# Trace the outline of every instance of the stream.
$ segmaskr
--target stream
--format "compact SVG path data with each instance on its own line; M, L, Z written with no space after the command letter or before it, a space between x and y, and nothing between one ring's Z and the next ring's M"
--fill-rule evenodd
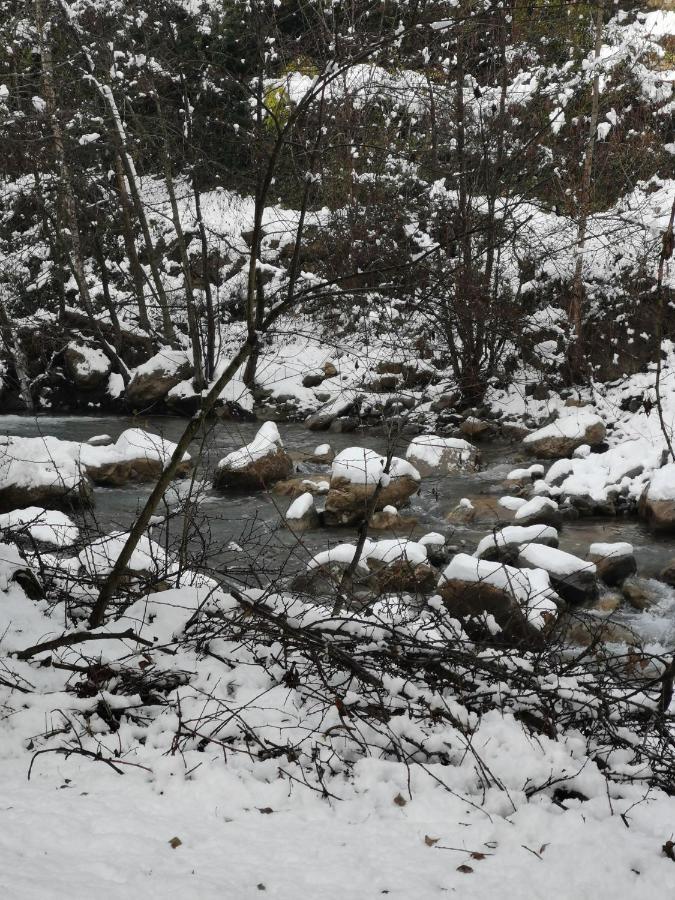
M356 540L355 528L324 528L295 537L283 524L283 515L291 500L273 493L223 494L210 488L211 472L222 457L252 440L261 422L215 421L189 451L195 460L201 456L200 477L206 480L200 503L200 534L192 540L208 554L209 565L252 584L260 583L256 574L264 572L267 577L301 571L313 554L335 544ZM523 464L522 452L517 444L482 444L482 464L480 472L424 477L420 491L404 514L416 517L417 523L406 536L415 539L431 531L440 532L454 551L473 552L479 540L494 527L483 519L479 524L453 525L445 518L463 497L487 496L496 500L510 491L503 485L509 470ZM675 556L675 538L654 537L636 518L617 518L567 520L560 532L560 548L583 558L592 542L627 541L634 546L640 579L651 579ZM74 441L85 441L95 435L108 434L114 441L126 428L139 427L177 441L186 423L180 417L51 416L27 417L10 415L0 417L0 434L34 437L43 434ZM152 489L151 482L115 488L96 487L94 511L75 516L85 533L128 528ZM646 640L668 646L675 646L675 590L651 580L645 586L657 601L643 613L624 605L614 615L615 620L630 626ZM348 434L311 432L298 423L279 423L279 430L286 449L291 455L310 454L319 443L330 443L335 453L354 444L385 452L387 438L378 430ZM296 473L328 478L329 467L296 462ZM409 439L402 438L394 453L403 456ZM389 532L373 532L372 538L390 538ZM189 482L175 482L180 492ZM174 541L180 524L174 519Z

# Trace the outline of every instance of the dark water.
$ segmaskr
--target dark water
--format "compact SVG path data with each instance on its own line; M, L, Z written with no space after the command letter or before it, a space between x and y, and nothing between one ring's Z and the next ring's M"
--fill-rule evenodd
M211 489L212 471L219 460L229 452L253 440L260 422L218 422L210 426L191 447L192 458L198 460L197 477L203 484L190 545L207 565L252 584L277 573L287 575L303 569L311 555L336 543L356 540L355 529L323 529L296 537L283 526L283 515L291 501L274 493L222 494ZM461 498L499 497L508 492L503 483L509 471L523 462L517 445L489 445L483 451L483 467L480 472L461 475L426 477L406 514L418 519L407 536L414 538L433 530L443 534L448 544L470 553L497 522L486 521L466 526L454 526L445 519ZM591 542L627 541L634 545L640 577L652 578L675 556L675 539L654 537L637 520L626 518L609 519L583 519L566 523L560 534L560 548L585 558ZM86 441L94 435L107 434L114 440L128 427L139 427L176 441L184 428L184 419L168 417L132 417L41 416L37 418L0 416L0 434L31 436L46 434L69 440ZM95 510L83 517L81 524L92 533L128 527L151 491L152 484L135 484L120 488L95 488ZM330 443L336 453L348 446L366 446L383 453L388 448L385 436L377 430L349 434L313 433L296 423L278 425L285 446L291 455L310 454L319 443ZM666 630L675 630L675 592L656 586L661 598L652 613L639 615L640 630L655 638ZM169 545L179 538L183 520L177 518L166 528L156 528L152 537ZM327 477L329 468L296 462L297 474ZM404 456L408 441L403 437L394 451ZM175 482L180 492L188 490L189 481ZM635 615L627 612L624 617L635 625ZM235 541L244 551L227 549ZM390 537L389 533L377 532L372 537Z

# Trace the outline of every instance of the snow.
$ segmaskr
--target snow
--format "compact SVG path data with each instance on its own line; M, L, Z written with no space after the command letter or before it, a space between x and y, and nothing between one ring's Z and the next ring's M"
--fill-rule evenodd
M588 429L594 426L603 424L602 420L598 415L579 409L560 417L550 424L524 437L523 441L526 445L537 442L543 439L562 437L570 439L583 439Z
M653 474L648 487L647 494L648 499L654 501L671 501L675 499L675 463L669 463L657 471Z
M516 511L528 502L524 498L511 496L503 496L498 501L501 506L509 510Z
M539 542L546 540L557 543L559 532L552 526L534 524L530 526L507 526L500 530L483 538L480 542L474 554L478 558L482 558L488 551L498 548L505 548L512 545L525 545L531 542Z
M173 350L168 348L164 348L145 362L134 369L134 375L142 376L151 375L158 373L165 373L172 376L191 363L187 355L184 350Z
M475 448L466 440L454 438L445 438L434 435L421 435L414 438L409 445L406 452L406 458L414 464L423 463L432 469L438 468L445 459L447 469L460 468L467 465L475 455Z
M325 456L331 452L331 445L327 443L323 443L314 448L313 455L317 457L320 456Z
M314 507L314 500L313 496L310 492L306 492L297 497L289 507L285 516L287 520L293 520L300 519L307 515Z
M334 459L332 465L332 477L344 479L353 484L376 485L380 480L384 484L388 479L407 476L419 482L422 478L416 468L406 461L397 457L392 457L388 476L384 471L387 459L371 449L360 447L350 447L341 451Z
M14 533L27 532L34 540L63 547L72 544L78 539L79 529L69 516L60 511L52 510L46 510L40 507L29 507L22 509L16 509L4 514L0 514L0 531Z
M107 374L110 368L110 363L108 358L102 350L83 343L71 342L68 346L77 352L78 358L76 365L76 369L81 377L86 378L94 374Z
M405 539L394 538L375 541L366 539L363 547L358 566L363 570L368 568L368 562L371 560L388 565L399 560L404 560L414 566L426 562L427 558L426 544ZM347 565L352 562L357 545L350 543L344 543L317 554L310 560L307 566L308 571L323 566L329 566L333 564Z
M536 568L540 568L559 578L569 577L579 572L584 572L592 575L596 575L596 565L562 550L534 542L530 542L520 547L519 561Z
M535 627L542 628L546 621L546 614L557 612L557 596L551 587L548 573L540 568L522 570L497 562L482 560L461 552L455 556L444 570L439 581L439 588L447 581L456 580L472 583L485 583L501 589L512 596L519 604L528 621Z
M272 455L284 447L277 427L274 422L266 422L261 427L251 443L229 454L219 461L218 467L233 470L245 468L251 464L267 456Z
M96 540L83 549L78 555L78 562L91 577L100 577L109 574L122 551L128 537L128 533L117 531ZM161 573L167 565L166 553L159 544L144 536L140 540L127 565L129 571L137 573Z
M430 532L419 538L419 543L425 546L431 546L433 547L445 545L445 538L442 534L435 532Z
M632 544L627 542L616 542L612 543L598 542L590 544L589 554L594 557L601 559L606 559L615 558L632 555L634 554L634 548Z
M525 519L545 513L558 511L558 503L546 497L536 496L518 508L515 514L515 521Z
M544 474L545 469L543 465L539 464L534 464L526 468L518 468L510 471L507 476L507 480L519 481L524 480L531 480Z

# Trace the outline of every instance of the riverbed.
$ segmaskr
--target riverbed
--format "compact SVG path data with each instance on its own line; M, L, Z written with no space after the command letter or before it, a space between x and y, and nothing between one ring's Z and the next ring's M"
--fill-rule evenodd
M203 483L189 543L208 568L227 573L249 585L262 585L268 577L287 576L302 570L313 554L335 544L355 540L355 528L332 529L324 528L295 537L284 525L283 515L291 500L273 493L225 494L212 490L212 471L222 457L252 440L261 423L215 420L191 447L190 453L198 463L196 479ZM416 538L432 530L444 534L447 544L459 551L473 552L480 538L498 524L483 520L480 524L452 525L446 517L462 498L491 497L497 499L510 491L503 485L509 471L524 462L519 444L490 444L481 447L482 461L479 472L424 477L419 492L404 513L418 520L404 536ZM651 579L675 556L675 539L652 536L640 521L626 517L595 519L585 518L566 522L560 532L560 548L583 558L592 542L628 541L634 547L639 577ZM0 416L0 434L34 437L42 434L75 441L85 441L96 435L108 434L114 441L125 428L139 427L177 441L186 423L179 417L53 416L45 415L36 417ZM300 457L326 441L337 452L349 446L365 446L384 453L388 440L380 429L349 433L313 433L297 423L280 423L279 428L285 448L296 460L296 473L327 477L330 468L300 462ZM96 487L94 509L77 517L85 535L128 528L152 489L151 483L112 488ZM648 586L657 599L650 611L641 613L625 607L614 615L648 639L670 645L675 643L675 590L650 581ZM177 539L183 521L178 517L167 530L156 531L153 536L169 544ZM404 456L408 439L401 436L394 450ZM188 490L189 482L176 483L180 493ZM372 537L390 537L387 532L376 532Z

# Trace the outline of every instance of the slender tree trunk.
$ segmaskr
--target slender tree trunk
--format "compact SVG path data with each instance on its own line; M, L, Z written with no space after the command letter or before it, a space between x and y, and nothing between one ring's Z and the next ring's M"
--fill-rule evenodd
M135 297L138 308L138 323L141 328L149 332L151 328L145 297L145 277L137 254L132 225L132 208L127 189L123 165L119 154L116 150L113 155L115 182L119 199L121 228L135 292Z
M18 335L15 332L3 302L0 299L0 333L7 352L13 362L19 385L20 394L29 413L35 413L35 403L31 391L27 360Z
M595 36L594 59L596 67L592 85L591 110L587 143L585 153L579 197L579 215L577 233L575 267L569 311L569 320L575 332L569 355L570 373L573 380L581 375L583 355L583 326L585 293L583 279L583 260L587 231L587 225L590 207L592 176L599 110L600 76L597 66L602 47L604 0L598 0L595 18Z

